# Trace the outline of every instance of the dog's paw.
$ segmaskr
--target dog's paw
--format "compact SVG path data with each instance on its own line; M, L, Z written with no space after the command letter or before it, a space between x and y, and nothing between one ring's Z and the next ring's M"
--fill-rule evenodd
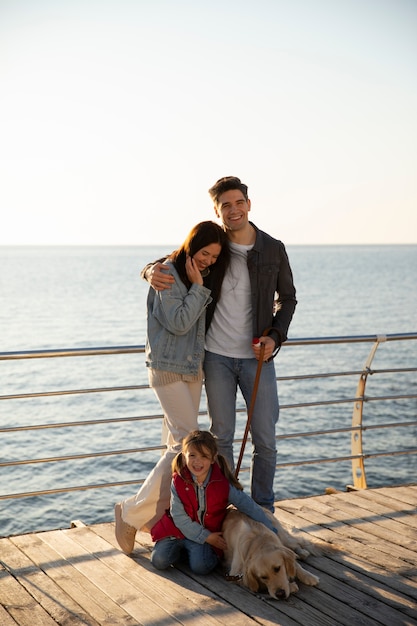
M307 572L307 574L304 579L303 582L308 585L313 586L317 586L319 583L319 578L313 574L309 572Z
M308 556L310 556L310 551L306 549L299 546L295 546L294 550L297 555L297 557L303 560L307 559Z
M317 576L306 570L297 562L296 569L296 576L298 580L307 585L311 586L315 586L319 584L319 579Z
M289 583L289 590L290 594L293 593L295 593L299 591L299 588L296 582L294 581Z

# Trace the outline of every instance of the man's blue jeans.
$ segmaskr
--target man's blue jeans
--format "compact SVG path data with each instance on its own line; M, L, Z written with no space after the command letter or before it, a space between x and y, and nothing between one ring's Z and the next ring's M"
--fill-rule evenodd
M162 570L182 560L185 555L187 555L190 568L195 574L205 575L209 573L216 567L219 562L219 558L211 545L207 543L199 544L188 539L178 539L174 537L168 537L156 542L151 555L151 561L155 568Z
M236 394L239 386L248 409L250 405L258 363L256 359L239 359L227 357L206 351L204 365L206 395L211 431L218 441L219 453L225 457L234 468L233 448L236 420ZM251 482L251 496L258 504L273 511L275 498L273 487L276 465L276 425L279 415L278 395L274 362L263 363L250 428L252 443Z

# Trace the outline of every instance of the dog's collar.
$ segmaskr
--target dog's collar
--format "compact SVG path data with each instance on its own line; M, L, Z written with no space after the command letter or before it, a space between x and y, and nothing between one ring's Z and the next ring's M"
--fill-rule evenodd
M243 574L233 575L226 574L224 575L226 580L232 582L237 582L243 579Z

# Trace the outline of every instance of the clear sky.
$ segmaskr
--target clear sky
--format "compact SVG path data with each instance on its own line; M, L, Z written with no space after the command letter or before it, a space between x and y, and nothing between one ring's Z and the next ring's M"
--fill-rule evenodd
M417 243L417 0L0 0L0 244L180 244L194 223L215 217L207 190L222 175L237 175L248 184L252 204L251 219L261 228L288 244Z

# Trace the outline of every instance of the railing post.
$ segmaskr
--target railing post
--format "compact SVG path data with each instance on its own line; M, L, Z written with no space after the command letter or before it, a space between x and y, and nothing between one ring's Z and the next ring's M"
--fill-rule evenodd
M352 469L353 485L355 489L367 489L363 450L363 442L362 438L363 426L363 407L365 399L365 389L368 375L372 373L370 368L377 349L379 344L386 341L388 337L384 336L377 336L377 340L373 345L363 368L358 384L355 396L355 401L352 416L351 447L351 455L357 457L352 459Z

